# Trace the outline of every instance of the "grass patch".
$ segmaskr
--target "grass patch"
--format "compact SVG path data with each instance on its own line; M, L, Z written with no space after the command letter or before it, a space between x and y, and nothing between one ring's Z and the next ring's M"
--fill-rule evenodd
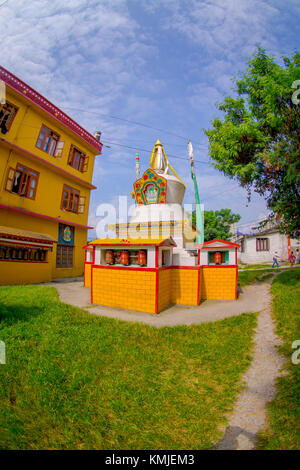
M295 268L281 274L275 278L272 284L271 291L273 295L273 313L276 319L277 333L282 339L283 343L279 350L287 358L286 370L287 374L278 379L277 386L277 394L275 400L271 402L268 406L269 429L259 435L259 449L274 449L299 450L300 446L300 436L299 432L300 414L300 364L294 365L291 361L291 356L294 351L291 346L294 340L300 340L300 269Z
M238 274L238 285L242 287L251 284L252 282L259 281L263 281L273 276L273 274L276 270L275 269L271 270L267 269L268 270L253 270L245 271L241 272L239 269Z
M218 430L225 422L225 415L232 409L240 389L239 380L252 359L249 354L256 320L256 314L245 314L220 321L198 325L156 328L138 323L123 322L108 318L93 316L77 308L59 302L56 289L44 286L0 287L0 339L6 342L7 364L0 366L0 449L209 449L222 436Z
M249 264L247 265L239 265L239 269L248 270L254 269L258 269L262 268L263 269L268 268L272 268L272 264Z

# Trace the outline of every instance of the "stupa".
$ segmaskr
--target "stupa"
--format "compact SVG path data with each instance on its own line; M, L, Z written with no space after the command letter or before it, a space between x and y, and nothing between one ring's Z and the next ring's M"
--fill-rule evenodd
M197 263L197 253L194 247L194 242L197 235L197 228L192 226L191 218L191 214L186 213L182 205L186 187L183 181L178 175L170 163L161 142L157 140L152 152L149 166L140 178L139 175L139 165L137 168L137 178L133 186L132 196L136 201L135 209L128 224L118 224L109 228L116 230L116 235L121 237L128 236L132 238L145 237L151 238L164 237L172 237L176 244L176 248L173 249L173 256L174 264L182 266L195 266Z
M136 180L133 185L132 196L136 202L129 223L118 224L108 227L115 232L116 236L103 238L92 241L85 247L84 286L91 288L91 303L130 310L134 310L157 314L172 304L199 305L202 299L232 300L237 298L237 250L239 245L222 240L195 243L196 238L203 240L202 217L199 231L193 226L189 215L182 205L186 187L171 165L159 139L155 145L151 155L149 166L140 177L139 158L136 154ZM192 148L189 142L189 150L196 197L200 201L193 164Z

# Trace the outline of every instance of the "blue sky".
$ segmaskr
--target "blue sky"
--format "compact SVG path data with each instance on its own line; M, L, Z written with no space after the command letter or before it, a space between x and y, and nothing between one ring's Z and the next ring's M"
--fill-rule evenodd
M232 79L245 69L245 63L258 43L279 60L283 55L290 55L298 48L300 9L299 0L104 0L9 0L5 2L0 0L0 25L1 47L0 63L39 91L92 133L101 129L103 143L111 146L103 148L103 154L96 159L93 182L99 188L92 192L89 219L90 224L97 225L96 208L100 203L115 203L117 195L130 195L135 177L135 148L140 148L141 170L147 169L151 151L158 137L163 144L170 161L187 185L185 203L193 202L193 193L186 147L188 138L192 140L196 162L196 170L201 198L206 210L228 207L242 215L241 225L253 221L266 212L265 200L255 195L248 205L246 192L209 165L207 140L203 131L217 114L215 104L231 91ZM120 119L138 122L146 126L137 125Z

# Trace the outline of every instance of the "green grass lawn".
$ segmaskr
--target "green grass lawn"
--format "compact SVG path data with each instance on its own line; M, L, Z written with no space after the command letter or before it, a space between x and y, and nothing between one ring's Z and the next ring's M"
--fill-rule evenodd
M278 392L275 400L270 403L268 407L269 429L260 435L259 448L268 449L300 449L300 364L294 365L291 361L291 356L294 351L291 346L294 340L300 340L300 269L295 268L281 274L275 278L272 284L271 291L273 295L273 313L276 321L277 329L277 333L281 338L283 343L280 349L281 353L285 356L287 361L286 368L287 375L280 378L277 383L277 388Z
M146 325L93 316L77 308L59 302L56 289L44 286L0 287L0 339L6 343L7 365L0 365L0 449L209 449L222 435L219 428L226 423L225 416L232 408L240 390L239 380L249 364L253 333L256 322L256 314L245 314L213 323L191 326L155 328Z

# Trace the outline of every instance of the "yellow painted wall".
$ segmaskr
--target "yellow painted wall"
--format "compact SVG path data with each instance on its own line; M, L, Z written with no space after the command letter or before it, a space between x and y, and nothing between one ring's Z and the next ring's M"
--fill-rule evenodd
M229 268L225 267L223 268L203 267L202 270L201 295L201 299L228 300L232 300L236 299L236 273L237 267Z
M93 266L89 263L85 263L84 266L84 286L90 288L91 286L91 266Z
M50 262L36 263L23 262L1 261L0 264L0 285L26 284L33 283L47 282L51 281L51 259ZM48 257L51 258L51 253L48 253Z
M66 127L28 100L14 91L7 87L6 100L19 108L11 127L7 133L0 136L7 141L19 146L44 160L44 163L20 150L12 150L0 140L0 204L18 208L59 219L71 224L87 226L90 194L90 189L84 185L86 184L72 178L72 174L90 184L92 179L95 155L97 151ZM0 208L0 225L19 228L49 235L57 241L59 221L52 221L11 210ZM5 190L7 175L9 167L16 168L17 162L40 173L39 177L35 201L9 192ZM74 226L75 232L73 268L56 268L56 246L55 244L50 268L53 277L70 277L83 275L84 265L84 251L82 247L87 243L87 228ZM60 135L60 140L65 142L62 157L56 158L37 148L36 144L42 124ZM61 209L61 199L64 184L80 191L80 195L86 198L85 210L83 214L77 214ZM89 162L88 171L83 173L67 164L71 143L89 155ZM52 167L50 163L68 172L69 176ZM23 269L18 268L20 284L24 274ZM13 271L17 263L10 262ZM41 267L41 278L35 282L41 281L44 275ZM0 261L1 271L4 263Z
M58 121L34 104L28 101L25 96L21 96L13 90L7 87L6 100L19 108L10 130L2 137L46 160L59 166L69 172L89 182L92 180L93 168L96 151L87 143ZM60 136L60 140L65 142L62 157L56 158L50 155L36 147L36 144L39 134L42 124L54 131ZM67 162L71 143L87 154L90 158L88 172L82 173L68 165Z
M9 210L0 208L0 225L5 225L9 227L20 228L31 231L45 234L57 240L58 234L58 228L59 222L46 220ZM79 227L75 227L75 245L73 253L73 268L56 268L56 243L53 247L53 255L51 261L51 272L53 278L81 276L83 274L84 262L84 250L81 248L86 245L87 239L87 230ZM0 261L0 268L1 270L3 261ZM23 278L20 275L20 284Z
M84 225L87 225L88 209L87 203L84 214L78 214L68 211L62 210L61 205L62 193L64 184L68 185L80 191L80 195L85 197L88 204L90 189L81 186L73 180L67 179L65 175L57 173L46 167L37 160L32 160L18 152L14 151L10 152L2 147L0 141L0 159L3 167L3 161L6 161L6 166L2 178L2 191L0 191L0 203L24 209L33 212L57 218ZM18 163L30 168L35 171L39 172L39 178L37 188L36 196L35 200L23 197L5 190L6 178L10 167L15 168ZM41 220L41 225L44 223Z
M170 270L172 271L172 301L177 304L198 305L198 270L194 269L175 269Z
M106 269L93 267L92 279L93 285L93 303L96 304L135 310L152 313L155 313L156 295L156 272L151 271L124 269Z

